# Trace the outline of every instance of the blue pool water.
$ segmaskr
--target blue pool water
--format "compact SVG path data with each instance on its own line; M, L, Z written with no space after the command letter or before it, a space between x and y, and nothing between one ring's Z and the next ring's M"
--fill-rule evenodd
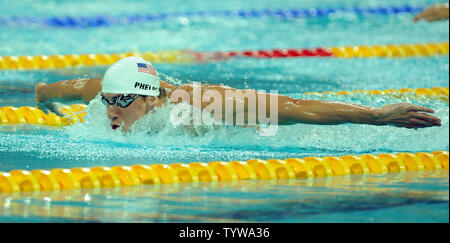
M426 58L381 59L335 59L331 58L263 59L238 58L223 62L199 64L154 64L165 80L178 84L196 81L269 91L276 90L281 94L297 98L333 100L375 106L399 102L409 102L433 108L442 120L442 126L417 130L349 124L336 126L298 125L280 127L275 137L262 137L249 128L232 127L206 128L197 137L181 129L149 135L134 133L125 136L108 128L104 108L96 100L89 104L88 122L61 129L30 126L0 126L0 171L41 169L184 162L202 162L318 156L340 156L350 154L449 151L449 101L408 96L329 95L315 96L302 94L311 91L371 90L449 86L449 56L438 56ZM88 190L12 195L0 194L0 222L308 222L448 222L449 183L447 171L340 177L305 181L251 181L231 183L148 186L102 190ZM260 49L358 45L449 42L449 21L412 23L413 14L389 15L359 15L344 13L326 17L296 19L215 17L165 20L157 22L96 28L53 28L41 26L0 26L0 55L29 55L142 51L189 49L200 51ZM143 6L137 1L94 2L90 1L50 1L43 3L24 1L10 3L0 10L0 16L69 16L122 15L209 10L270 9L357 6L426 5L440 1L409 0L359 1L354 0L332 1L228 1L224 2L170 0ZM0 106L34 106L34 85L40 81L51 82L82 77L102 77L106 67L30 71L0 70ZM162 112L146 118L149 127L161 126Z

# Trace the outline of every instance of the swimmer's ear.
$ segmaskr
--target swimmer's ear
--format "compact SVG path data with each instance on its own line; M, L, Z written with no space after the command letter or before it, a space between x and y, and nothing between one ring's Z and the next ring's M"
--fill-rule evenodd
M147 105L147 106L151 107L151 109L156 106L160 106L160 102L161 103L159 98L155 96L145 96L144 99L145 97L145 102Z
M144 98L146 103L150 102L153 103L154 103L159 99L155 96L145 96Z

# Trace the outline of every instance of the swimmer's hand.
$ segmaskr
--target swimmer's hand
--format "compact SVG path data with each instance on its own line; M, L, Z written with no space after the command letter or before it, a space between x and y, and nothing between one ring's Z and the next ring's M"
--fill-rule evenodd
M44 87L47 85L43 82L38 82L35 87L35 91L36 103L37 107L45 113L48 114L52 112L59 116L64 116L64 115L61 110L61 108L64 104L57 102L49 100L47 96L44 93Z
M422 11L422 12L415 16L414 21L414 22L418 22L419 20L424 19L428 22L433 22L439 20L444 20L449 18L449 6L448 2L443 4L439 4L433 5Z
M399 127L412 128L423 128L435 126L441 126L441 120L434 116L426 113L435 113L432 109L420 106L407 103L398 103L396 104L392 104L381 107L377 111L378 116L377 117L376 125L391 125Z
M63 117L66 115L61 111L61 107L65 106L64 104L57 102L48 102L42 103L38 102L37 105L38 109L39 109L42 111L47 114L51 113L55 113L57 115L61 117Z

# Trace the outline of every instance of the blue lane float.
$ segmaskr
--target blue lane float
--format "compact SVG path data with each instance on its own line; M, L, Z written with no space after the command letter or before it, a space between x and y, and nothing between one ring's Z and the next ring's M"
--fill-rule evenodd
M88 17L76 16L44 17L20 17L16 16L6 17L0 17L0 25L15 26L21 27L30 26L41 26L61 28L76 28L105 27L115 25L119 25L141 23L166 20L172 18L178 18L182 17L187 18L218 17L256 18L261 17L268 17L284 19L316 17L325 17L335 13L353 13L359 15L371 14L380 15L392 15L408 13L416 13L421 11L426 7L420 6L403 5L405 6L371 7L356 7L320 8L296 9L285 9L245 10L202 11L190 12L170 13L139 15L105 16L92 16Z

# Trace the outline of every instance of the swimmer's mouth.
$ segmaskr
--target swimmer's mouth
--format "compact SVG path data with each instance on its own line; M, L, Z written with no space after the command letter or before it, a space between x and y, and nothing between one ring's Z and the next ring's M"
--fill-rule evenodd
M111 124L112 129L115 130L121 126L117 125Z

